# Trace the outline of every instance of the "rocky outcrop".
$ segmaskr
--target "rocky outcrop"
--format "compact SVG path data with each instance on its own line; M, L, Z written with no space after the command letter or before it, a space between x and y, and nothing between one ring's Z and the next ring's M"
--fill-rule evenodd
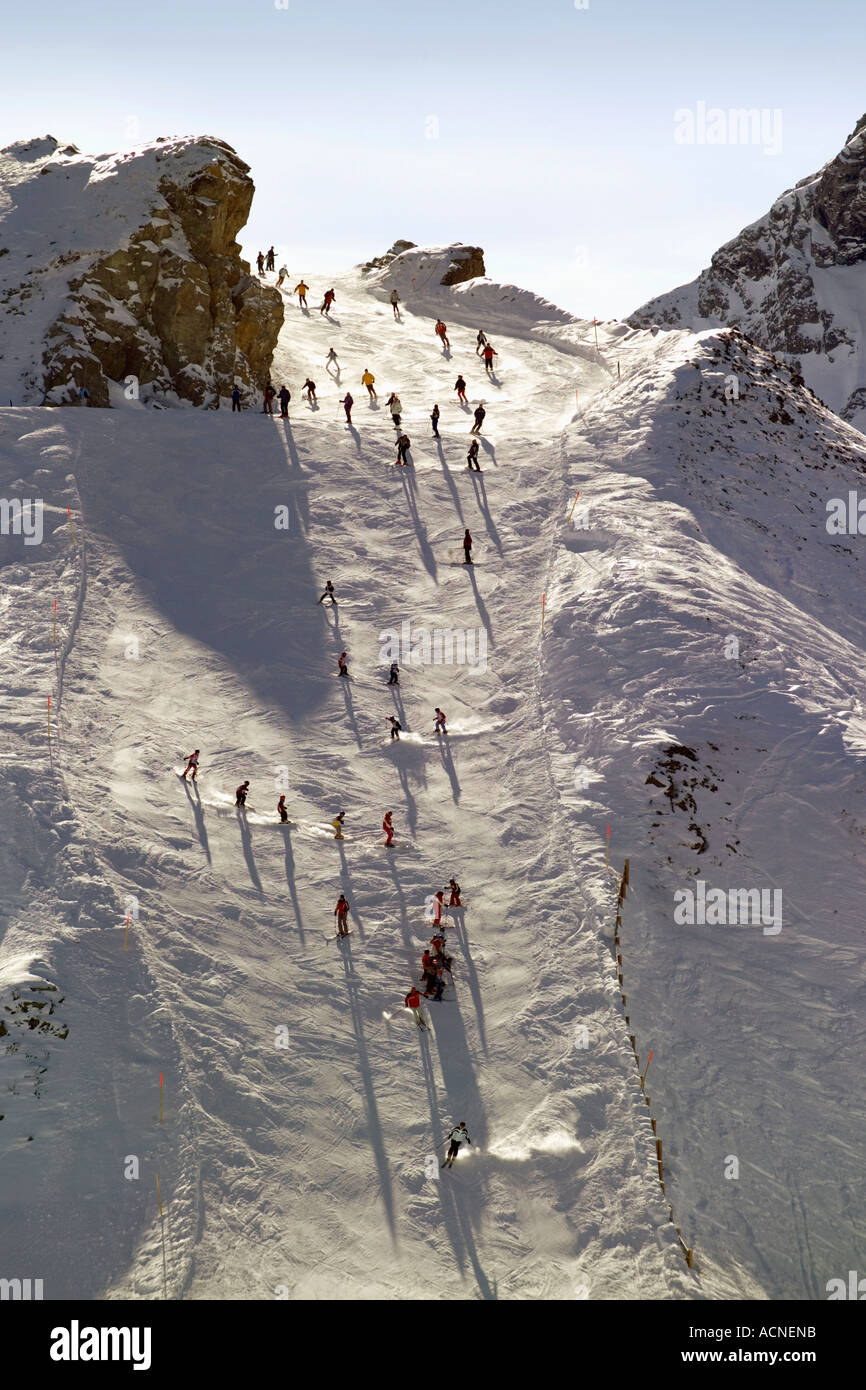
M252 276L235 239L248 217L254 190L248 167L224 142L211 138L157 141L126 154L90 159L48 137L0 152L0 188L11 194L12 207L0 212L0 245L10 253L0 261L0 301L6 311L0 330L0 390L25 402L74 403L85 386L94 405L110 405L113 389L134 378L128 390L213 408L228 397L234 383L258 387L266 377L283 318L282 296Z
M846 420L866 430L866 137L866 119L862 117L840 153L818 173L805 179L776 200L767 215L745 229L713 255L710 265L694 282L648 302L628 317L630 325L703 329L727 325L737 327L759 344L790 363L821 398Z
M401 290L406 286L429 289L440 285L447 287L486 276L482 248L457 243L444 247L419 247L412 242L397 241L386 254L366 263L361 267L362 271L375 277L383 285L393 286Z
M484 277L486 273L482 249L478 247L458 247L454 250L451 263L442 278L441 283L446 286L450 286L477 278Z

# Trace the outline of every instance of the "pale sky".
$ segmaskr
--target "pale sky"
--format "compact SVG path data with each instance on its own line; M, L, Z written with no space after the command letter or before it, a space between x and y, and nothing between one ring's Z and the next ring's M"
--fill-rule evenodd
M461 241L483 246L489 275L537 291L582 316L621 317L648 298L693 278L717 247L766 210L775 196L834 156L866 108L863 68L866 9L861 0L730 0L718 7L680 0L592 0L582 9L571 0L477 0L473 3L324 0L241 0L153 0L146 6L45 0L36 11L10 6L4 14L0 93L0 144L48 132L93 154L123 149L158 135L213 134L229 142L250 165L257 192L243 242L250 251L274 242L292 274L336 271L382 252L398 237L422 244ZM675 140L675 111L698 112L699 104L724 111L746 107L764 111L774 136L754 143L684 144Z

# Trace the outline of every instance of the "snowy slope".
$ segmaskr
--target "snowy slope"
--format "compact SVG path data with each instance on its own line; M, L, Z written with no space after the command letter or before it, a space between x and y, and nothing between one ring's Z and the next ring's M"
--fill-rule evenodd
M637 326L685 327L697 330L732 324L795 367L818 396L845 419L862 429L866 428L866 164L866 121L863 117L835 159L779 197L766 215L749 225L716 252L709 266L695 281L658 296L635 311L628 321Z
M478 311L468 285L424 293L395 324L383 289L355 273L337 278L332 321L289 305L272 376L293 389L291 418L145 410L0 412L2 496L45 496L61 522L71 497L79 545L62 525L45 549L6 538L2 587L21 590L3 634L23 633L13 707L27 740L16 796L41 818L42 842L23 833L29 815L13 806L15 855L3 865L14 905L0 945L4 982L56 984L68 1035L49 1044L38 1102L14 1054L4 1056L2 1214L10 1248L24 1248L58 1210L83 1214L45 1295L246 1298L553 1298L810 1297L864 1253L856 1225L863 1109L850 1092L863 1010L855 968L859 773L864 749L855 542L826 535L822 502L860 477L860 439L730 335L661 335L609 326L595 336L499 289L497 381L487 381L473 350ZM700 869L711 881L783 885L783 931L674 927L670 895ZM424 900L455 873L470 906L451 934L456 983L420 1035L400 1005L427 936ZM630 854L633 890L624 917L624 969L639 1049L656 1048L650 1089L669 1168L664 1199L613 965L614 880L603 858L608 823L617 867ZM486 665L414 668L389 692L381 634L406 622L487 637ZM463 468L469 421L452 396L458 369L487 408L480 477ZM45 695L58 692L49 619L57 596L64 686L53 773L41 732ZM663 795L672 744L692 750L710 787ZM466 1119L475 1147L439 1180L425 1174L452 1123ZM385 395L402 396L414 467L397 471ZM354 934L345 945L324 941L341 888L352 902ZM192 746L203 749L198 794L175 775ZM669 1215L669 1200L698 1261L687 1271ZM393 808L400 849L388 856L377 827ZM233 812L233 788L252 779L246 825ZM430 309L449 323L451 358L439 352ZM477 570L460 566L463 527L475 535ZM342 602L334 612L314 603L329 575ZM274 824L283 768L292 826ZM430 438L427 416L434 399L443 410L441 446ZM361 398L364 367L377 374L378 408ZM448 743L432 737L434 704L448 712ZM717 394L731 370L743 385L736 405ZM307 372L319 385L318 410L298 397ZM332 344L345 368L339 385L323 371ZM124 954L126 894L141 904ZM729 1153L742 1159L739 1185L719 1176ZM346 808L346 841L334 843L327 821ZM727 634L742 635L740 661L719 656ZM350 430L338 404L348 384L357 402ZM390 745L386 717L396 709L407 733ZM336 680L336 655L346 646L353 682ZM141 1180L123 1178L127 1154L141 1156ZM833 882L833 908L822 910L817 885ZM165 1075L165 1120L158 1126L158 1073ZM576 490L590 510L567 523Z

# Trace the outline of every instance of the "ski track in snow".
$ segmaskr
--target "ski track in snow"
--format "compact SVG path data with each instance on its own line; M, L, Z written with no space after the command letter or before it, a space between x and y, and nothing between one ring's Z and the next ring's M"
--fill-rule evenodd
M767 461L741 465L766 419L744 401L733 424L694 377L711 379L714 335L600 335L603 355L619 344L623 381L560 329L501 316L497 386L485 380L464 295L440 295L453 352L443 361L430 315L404 310L402 322L353 273L335 280L338 327L289 303L272 379L292 387L291 420L182 411L0 411L4 495L44 495L64 518L40 548L3 536L3 648L15 663L6 699L3 984L56 983L69 1036L47 1045L42 1081L7 1054L2 1219L18 1249L50 1234L58 1265L46 1296L269 1298L284 1284L293 1298L570 1298L585 1285L591 1298L820 1297L825 1279L864 1262L856 1210L865 1122L856 1082L863 999L857 971L862 720L862 626L844 547L795 550L801 466L775 443L776 495L759 500ZM784 886L783 931L674 927L670 895L699 873L723 883ZM649 1088L665 1146L667 1194L699 1265L687 1271L656 1175L654 1141L627 1037L611 949L616 883L604 864L604 826L613 822L613 865L632 859L622 945L632 1031L656 1053ZM424 901L454 874L473 906L447 929L456 983L418 1031L401 1005L430 932ZM487 667L411 668L389 689L379 635L407 618L420 626L484 631ZM696 750L695 810L680 811L646 780L672 743ZM459 369L487 405L481 476L464 470L469 422L450 390ZM53 769L44 740L44 696L58 689L50 618L57 597L63 679ZM732 463L726 489L693 438L699 399ZM398 472L384 399L398 389L416 467ZM426 1176L452 1125L465 1118L474 1144L449 1173ZM468 524L483 563L469 574L450 561ZM328 944L339 891L350 899L352 937ZM173 774L192 746L202 748L197 788ZM320 410L301 405L297 385L308 371L320 385ZM384 850L377 827L393 808L399 854ZM566 521L578 487L591 519L580 531ZM337 386L319 365L332 344L345 367ZM361 400L364 367L377 373L378 411ZM448 738L426 732L437 703L449 714ZM347 384L357 398L352 429L337 418ZM340 608L315 605L327 577L335 579ZM730 631L743 636L739 662L718 656ZM231 788L249 777L251 807L239 815ZM291 825L274 819L284 768ZM141 1182L123 1179L124 1154L141 1156ZM406 729L398 744L381 738L391 712ZM443 412L438 446L426 418L435 399ZM127 893L140 903L123 952ZM721 1176L727 1154L742 1162L737 1184ZM346 808L345 840L335 842L329 820ZM576 384L585 407L563 432ZM64 517L67 499L79 521L77 550ZM158 1126L158 1073L165 1073L165 1123ZM346 646L353 683L333 674ZM280 505L289 507L288 532L272 525ZM169 1215L159 1223L155 1174Z

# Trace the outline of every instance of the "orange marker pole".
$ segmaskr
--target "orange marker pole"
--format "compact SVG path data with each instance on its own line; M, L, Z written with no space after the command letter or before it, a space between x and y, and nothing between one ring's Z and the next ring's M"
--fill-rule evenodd
M50 743L51 737L50 712L50 696L47 697L48 715L48 737Z
M570 524L576 504L576 503L580 495L580 491L578 491L575 496L575 498L568 519Z
M641 1087L643 1090L646 1077L652 1058L653 1054L653 1050L651 1050L648 1059L646 1067L643 1072L641 1076Z
M543 594L542 599L542 612L541 631L543 634L544 626L545 611L546 599L546 594Z
M577 388L575 388L576 408L579 411L579 393Z
M124 951L127 949L127 942L129 929L130 917L130 912L128 912L126 922L126 928L123 947Z

